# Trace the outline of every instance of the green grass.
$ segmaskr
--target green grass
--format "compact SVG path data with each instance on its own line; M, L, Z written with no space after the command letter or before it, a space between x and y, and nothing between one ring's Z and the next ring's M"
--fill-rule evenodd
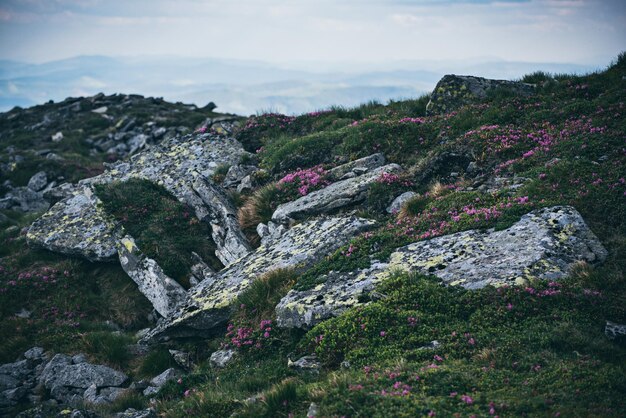
M148 256L156 260L163 269L166 274L189 288L188 277L193 262L191 252L195 252L214 268L220 270L221 264L214 254L216 248L211 236L210 226L206 223L200 222L195 216L192 208L180 202L163 187L146 180L132 179L125 182L118 182L96 186L96 193L102 201L106 211L114 216L124 227L129 234L135 238L140 249Z

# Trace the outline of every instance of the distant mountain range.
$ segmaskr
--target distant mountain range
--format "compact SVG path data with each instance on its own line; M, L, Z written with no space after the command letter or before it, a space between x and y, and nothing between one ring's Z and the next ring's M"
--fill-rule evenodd
M133 93L164 98L169 101L180 101L202 106L211 101L217 103L219 112L229 112L244 115L266 111L275 111L288 114L296 114L323 109L331 105L353 106L372 100L386 102L390 100L416 97L431 90L439 79L446 73L467 74L496 78L511 79L539 70L555 73L583 73L598 69L591 66L571 64L510 62L494 60L453 61L395 62L360 67L336 65L333 69L319 69L312 63L295 63L286 67L257 61L206 58L156 57L135 57L80 56L41 64L33 64L4 60L0 60L0 111L6 111L15 106L25 107L53 100L57 101L74 96L87 96L99 93Z

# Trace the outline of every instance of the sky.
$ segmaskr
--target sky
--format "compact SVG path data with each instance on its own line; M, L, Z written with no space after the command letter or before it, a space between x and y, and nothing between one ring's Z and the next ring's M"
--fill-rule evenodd
M570 63L605 66L626 48L626 0L464 0L175 0L0 0L0 59L37 63L83 55L132 56L166 55L258 60L287 66L313 68L327 66L350 69L366 63L383 65L391 62L445 60L498 59L512 61Z

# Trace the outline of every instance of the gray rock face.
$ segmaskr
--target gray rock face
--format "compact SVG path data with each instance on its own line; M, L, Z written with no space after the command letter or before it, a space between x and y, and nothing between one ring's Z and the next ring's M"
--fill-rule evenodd
M139 286L139 290L148 298L157 312L161 315L165 317L169 316L184 299L186 295L185 289L175 281L166 275L158 264L154 260L147 257L139 250L131 236L125 236L120 242L118 246L118 254L121 266L124 270L135 282Z
M487 79L479 77L469 76L445 75L436 85L426 109L428 115L441 114L450 112L472 102L477 99L485 98L489 92L498 89L506 89L512 91L516 94L526 96L534 93L534 85L520 82Z
M392 253L388 263L377 263L368 269L347 273L328 274L326 281L312 289L304 291L291 290L276 307L278 325L285 327L310 327L323 320L336 315L351 307L359 304L359 296L370 292L381 281L388 277L391 271L400 270L436 275L449 285L460 285L468 289L477 289L489 285L525 285L529 279L557 280L567 275L574 264L579 261L594 263L602 262L608 253L574 208L565 205L538 210L525 215L514 225L503 231L485 231L471 230L414 243L401 248Z
M127 381L128 377L123 373L102 365L94 365L78 359L79 363L74 363L72 357L62 354L56 354L45 367L39 377L39 381L50 393L53 398L61 402L69 404L77 404L85 400L94 403L108 403L113 401L122 393L123 389L119 387Z
M207 331L225 322L229 318L231 304L241 292L248 288L253 280L273 270L284 268L294 268L301 272L348 242L353 236L374 226L374 221L353 217L344 218L322 218L306 222L295 226L289 230L269 247L262 245L255 251L210 278L204 280L188 292L188 296L184 304L174 315L161 321L158 325L144 340L148 342L169 336L201 335Z
M200 220L210 222L213 229L213 237L218 248L216 255L226 265L249 252L250 248L237 224L234 209L223 192L209 180L219 164L235 164L247 153L237 141L229 137L216 137L205 134L167 139L162 143L132 157L129 162L120 162L108 166L108 170L101 175L79 182L80 187L73 195L58 202L41 218L31 226L27 238L31 244L66 254L83 256L91 260L104 260L113 258L117 252L116 246L115 223L98 208L98 200L93 193L93 185L138 178L149 180L162 185L180 200L192 206Z
M34 191L40 191L45 188L48 182L47 181L47 176L45 172L44 171L40 171L31 177L27 185L27 187Z
M18 187L9 191L4 197L0 199L0 209L6 209L24 212L39 212L47 210L51 205L43 198L43 193L30 189L29 187Z
M49 375L45 382L46 387L51 388L55 386L62 386L86 389L93 384L98 388L120 386L126 382L128 377L123 373L103 365L95 365L87 363L80 363L62 366L54 375Z
M233 358L236 353L236 351L232 349L228 349L224 350L219 350L211 354L210 359L211 364L216 367L220 368L224 368Z
M258 171L258 167L251 165L235 165L230 167L222 183L224 188L237 188L244 178L257 171Z
M384 173L396 173L402 169L396 164L390 164L385 166L374 169L359 176L339 181L332 184L323 189L313 192L294 201L279 205L272 216L272 220L279 223L284 223L291 219L300 219L307 216L325 213L361 202L366 198L367 192L371 184L375 182Z
M399 212L406 203L417 195L415 192L409 192L401 193L401 195L395 198L388 208L386 208L387 213L391 214Z
M366 172L384 165L386 160L382 153L378 153L363 158L352 161L329 170L328 173L335 181L353 177L360 175Z

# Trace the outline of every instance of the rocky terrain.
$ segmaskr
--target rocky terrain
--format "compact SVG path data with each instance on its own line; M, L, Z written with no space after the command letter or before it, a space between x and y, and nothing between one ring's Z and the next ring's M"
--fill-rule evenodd
M179 416L622 416L625 407L625 289L626 209L624 96L626 64L623 53L605 72L583 76L531 74L518 82L467 76L445 75L429 97L293 116L265 114L246 119L214 113L212 103L203 108L136 96L94 96L0 114L2 172L0 278L0 364L0 413L10 416L134 417Z

